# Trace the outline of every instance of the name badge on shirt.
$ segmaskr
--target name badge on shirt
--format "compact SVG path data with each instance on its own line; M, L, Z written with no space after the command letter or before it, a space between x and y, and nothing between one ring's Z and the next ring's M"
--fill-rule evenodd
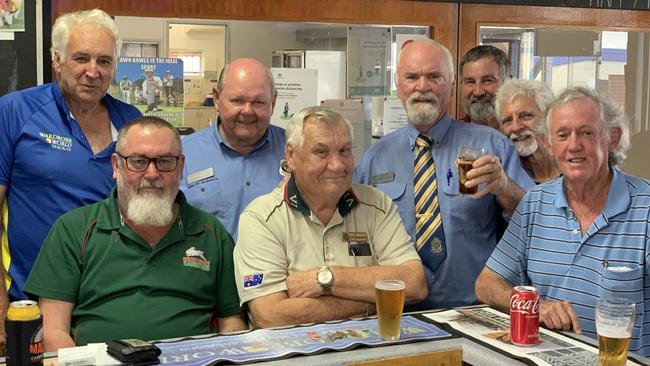
M387 172L385 173L379 174L371 177L371 182L369 182L373 185L386 183L393 182L395 178L395 173L393 172Z
M188 184L191 184L204 179L214 176L214 172L212 167L199 171L188 175Z

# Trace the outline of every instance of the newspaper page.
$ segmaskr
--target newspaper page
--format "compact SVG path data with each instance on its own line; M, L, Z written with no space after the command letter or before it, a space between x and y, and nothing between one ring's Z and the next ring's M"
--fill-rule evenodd
M526 347L514 345L510 343L509 315L488 307L459 309L435 313L422 314L426 317L434 321L448 324L453 328L471 337L511 355L528 359L538 365L548 365L589 366L598 365L598 348L555 332L540 328L540 343L535 346ZM640 365L628 360L627 365Z

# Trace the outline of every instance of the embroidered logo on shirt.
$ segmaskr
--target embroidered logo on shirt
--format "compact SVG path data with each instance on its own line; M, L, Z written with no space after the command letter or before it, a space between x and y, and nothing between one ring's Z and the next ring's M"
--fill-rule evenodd
M45 142L51 146L51 148L63 151L70 152L72 151L72 137L67 137L61 136L51 133L39 132L39 136L43 138Z
M261 273L258 273L250 275L245 275L243 279L243 288L254 287L262 284L263 280L263 274Z
M193 246L187 249L185 253L185 257L183 257L183 265L187 267L192 267L200 269L206 271L210 271L210 261L207 260L204 255L204 251L198 250Z

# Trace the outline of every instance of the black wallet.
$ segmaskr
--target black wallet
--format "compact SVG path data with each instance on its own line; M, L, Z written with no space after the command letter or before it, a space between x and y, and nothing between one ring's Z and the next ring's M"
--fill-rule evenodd
M155 345L147 341L136 339L126 339L122 340L113 340L107 342L107 350L108 354L114 357L122 363L144 365L151 365L159 363L158 357L161 353L161 350Z

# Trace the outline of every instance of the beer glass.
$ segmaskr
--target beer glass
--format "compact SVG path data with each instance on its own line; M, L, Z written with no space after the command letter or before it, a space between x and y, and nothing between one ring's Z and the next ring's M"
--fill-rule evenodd
M379 335L385 340L398 340L400 337L401 323L401 319L405 298L405 282L398 280L380 280L375 283L375 298Z
M468 188L463 185L468 180L466 176L467 172L472 169L472 165L474 161L485 154L485 149L481 148L460 146L458 152L456 163L458 168L459 189L460 195L467 194L475 194L478 190L478 186Z
M634 302L621 298L601 298L597 300L595 314L597 331L599 343L599 366L622 366L626 364L628 347L630 340L632 327L634 323L635 306Z

